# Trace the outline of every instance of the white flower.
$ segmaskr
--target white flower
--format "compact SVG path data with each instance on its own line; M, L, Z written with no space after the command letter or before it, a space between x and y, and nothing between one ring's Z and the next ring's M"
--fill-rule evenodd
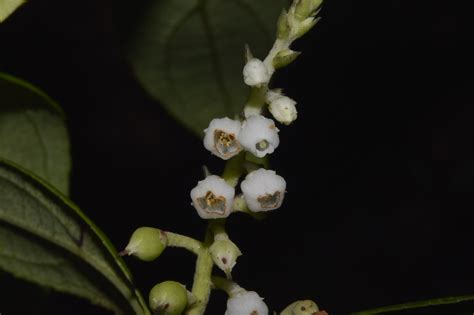
M258 157L263 157L267 154L272 154L279 144L278 128L277 129L273 120L264 117L260 115L254 115L249 117L243 122L241 130L238 137L240 144L248 151Z
M226 160L238 154L242 149L242 148L237 138L241 128L241 123L236 120L232 120L226 117L226 118L213 119L210 123L207 129L204 130L205 134L204 140L203 140L205 148L215 155L225 160Z
M266 170L262 168L248 174L245 179L241 184L241 188L248 207L251 211L255 212L268 211L276 209L280 207L284 198L286 186L286 182L283 177L279 176L272 170Z
M246 291L234 295L227 300L227 309L224 315L268 315L268 308L261 297L257 293L253 291Z
M296 102L292 99L286 96L279 96L274 99L270 102L269 109L274 118L278 121L283 124L288 125L292 122L297 118Z
M260 60L256 58L251 58L244 67L243 71L244 83L250 86L255 86L267 83L269 82L270 76L267 68L264 63Z
M221 178L215 175L210 175L203 180L198 182L198 185L192 189L190 194L193 206L195 207L200 217L204 219L226 218L231 213L235 192L234 188L229 185Z

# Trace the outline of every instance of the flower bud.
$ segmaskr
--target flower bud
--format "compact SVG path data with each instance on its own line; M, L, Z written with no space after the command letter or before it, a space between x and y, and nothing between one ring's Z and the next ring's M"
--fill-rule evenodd
M305 34L315 26L320 20L320 18L316 18L310 17L306 19L299 24L296 32L294 37L295 39L299 38Z
M218 176L214 175L210 175L203 180L198 182L198 185L192 189L190 195L192 200L192 204L195 208L201 218L206 219L226 218L231 212L235 193L235 189Z
M164 233L158 229L150 227L140 227L133 233L130 239L129 243L125 249L122 253L128 255L133 255L144 261L150 261L154 260L159 257L167 245L167 239L165 233Z
M281 96L276 98L271 101L269 106L269 110L273 116L276 120L283 124L288 125L294 121L297 117L296 102L292 99L286 96Z
M320 7L322 3L322 0L298 0L298 2L295 7L295 18L300 21L304 20L308 17L313 16Z
M291 29L289 22L288 12L284 9L283 9L279 17L277 24L277 38L280 39L286 39L290 35Z
M165 315L179 315L183 313L188 303L188 294L184 285L174 281L164 281L154 286L151 290L149 294L149 303L150 307L154 314Z
M230 297L227 301L227 307L225 315L268 315L268 308L261 297L257 293L253 291L245 291L236 294Z
M243 149L237 139L241 128L241 123L236 120L232 120L226 117L226 118L213 119L210 123L208 128L204 130L205 134L204 140L203 140L205 148L215 155L225 160L226 160L238 154Z
M290 49L286 49L281 51L277 53L272 62L275 69L278 69L286 66L293 62L301 53L301 52L294 51Z
M243 255L239 249L231 240L227 239L220 239L222 240L217 240L211 245L210 250L211 255L214 262L221 270L225 272L228 278L230 278L231 272L236 263L238 256Z
M264 117L260 115L254 115L249 117L243 122L241 131L240 131L238 139L242 146L248 151L258 157L263 157L267 154L272 154L279 144L278 128L277 129L273 120Z
M245 179L241 184L241 188L248 207L252 212L268 211L276 209L280 207L284 198L286 186L286 181L272 170L266 170L262 168L248 174Z
M302 301L297 301L291 304L287 307L281 312L281 315L323 315L324 313L327 315L324 311L320 313L318 305L314 302L310 300L304 300Z
M267 67L265 65L262 61L256 58L253 58L248 61L244 67L243 72L244 81L246 85L253 86L257 86L268 83L270 78Z

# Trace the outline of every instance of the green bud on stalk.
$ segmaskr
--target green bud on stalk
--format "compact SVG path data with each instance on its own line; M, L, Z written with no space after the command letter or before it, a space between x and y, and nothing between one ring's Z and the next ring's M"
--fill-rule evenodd
M309 17L314 15L322 4L322 0L297 0L297 2L295 8L295 17L298 21L302 21Z
M227 278L231 278L231 272L236 263L237 258L242 254L238 247L229 239L220 239L222 240L217 240L211 245L210 250L211 256L214 262L221 270L225 272Z
M290 49L286 49L279 52L277 54L273 59L272 63L274 68L277 69L284 67L288 65L294 61L301 53L301 52L294 51Z
M133 233L128 244L125 249L125 250L120 253L122 255L131 255L135 256L141 260L146 261L152 261L159 257L166 247L167 245L167 239L165 233L158 229L150 227L140 227Z
M319 16L318 18L316 18L311 17L306 19L299 24L294 36L294 39L300 38L301 37L314 27L319 21L320 20Z
M291 27L289 23L289 19L287 11L284 8L281 13L277 22L277 38L280 39L286 39L288 38L291 31Z

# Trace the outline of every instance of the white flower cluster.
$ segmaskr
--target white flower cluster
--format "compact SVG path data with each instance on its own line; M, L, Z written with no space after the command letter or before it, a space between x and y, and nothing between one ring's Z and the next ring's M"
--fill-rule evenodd
M238 154L244 149L259 157L264 157L265 155L273 153L279 144L278 130L273 120L264 117L260 115L252 115L242 123L237 120L232 120L228 118L221 118L213 119L205 131L204 144L205 148L215 155L226 160Z
M250 172L242 182L240 186L245 200L250 211L255 212L261 212L274 210L280 207L283 201L286 187L286 181L272 170L267 170L260 168L260 169ZM215 175L211 175L200 181L196 187L192 189L190 193L193 205L202 219L210 219L225 218L229 216L232 211L232 207L235 195L235 189L224 181L223 179Z
M213 119L205 130L204 147L213 154L225 160L229 159L245 150L260 158L272 153L279 145L278 131L273 120L266 118L261 115L252 115L242 122L226 118ZM248 174L241 184L241 189L245 200L250 211L256 212L274 210L281 206L285 193L286 183L284 179L271 170L259 169ZM199 182L191 192L192 203L201 218L206 219L226 218L231 214L235 195L235 189L218 176L212 175Z

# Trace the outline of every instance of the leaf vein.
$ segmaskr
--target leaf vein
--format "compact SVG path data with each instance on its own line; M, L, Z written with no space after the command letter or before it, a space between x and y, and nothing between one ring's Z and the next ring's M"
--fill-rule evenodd
M171 42L173 38L174 38L184 22L191 16L196 13L198 9L198 5L196 5L183 15L178 21L172 28L168 35L164 37L164 71L165 81L170 89L176 97L177 101L184 107L186 106L186 102L181 97L182 94L178 91L177 84L171 74L172 70L171 69L172 65L171 58Z
M41 148L42 154L42 162L41 162L44 173L44 177L45 179L49 179L50 177L48 163L48 155L46 147L46 145L41 134L40 129L37 125L29 110L26 110L22 112L28 121L29 121L33 128L34 133L38 139L39 147Z
M228 88L225 83L225 77L221 65L221 59L219 55L218 50L216 39L211 26L209 22L210 16L207 11L206 1L201 0L199 4L199 10L201 21L202 22L207 41L209 42L211 62L212 65L216 74L215 78L218 89L221 93L223 98L225 108L228 115L232 115L232 99Z

